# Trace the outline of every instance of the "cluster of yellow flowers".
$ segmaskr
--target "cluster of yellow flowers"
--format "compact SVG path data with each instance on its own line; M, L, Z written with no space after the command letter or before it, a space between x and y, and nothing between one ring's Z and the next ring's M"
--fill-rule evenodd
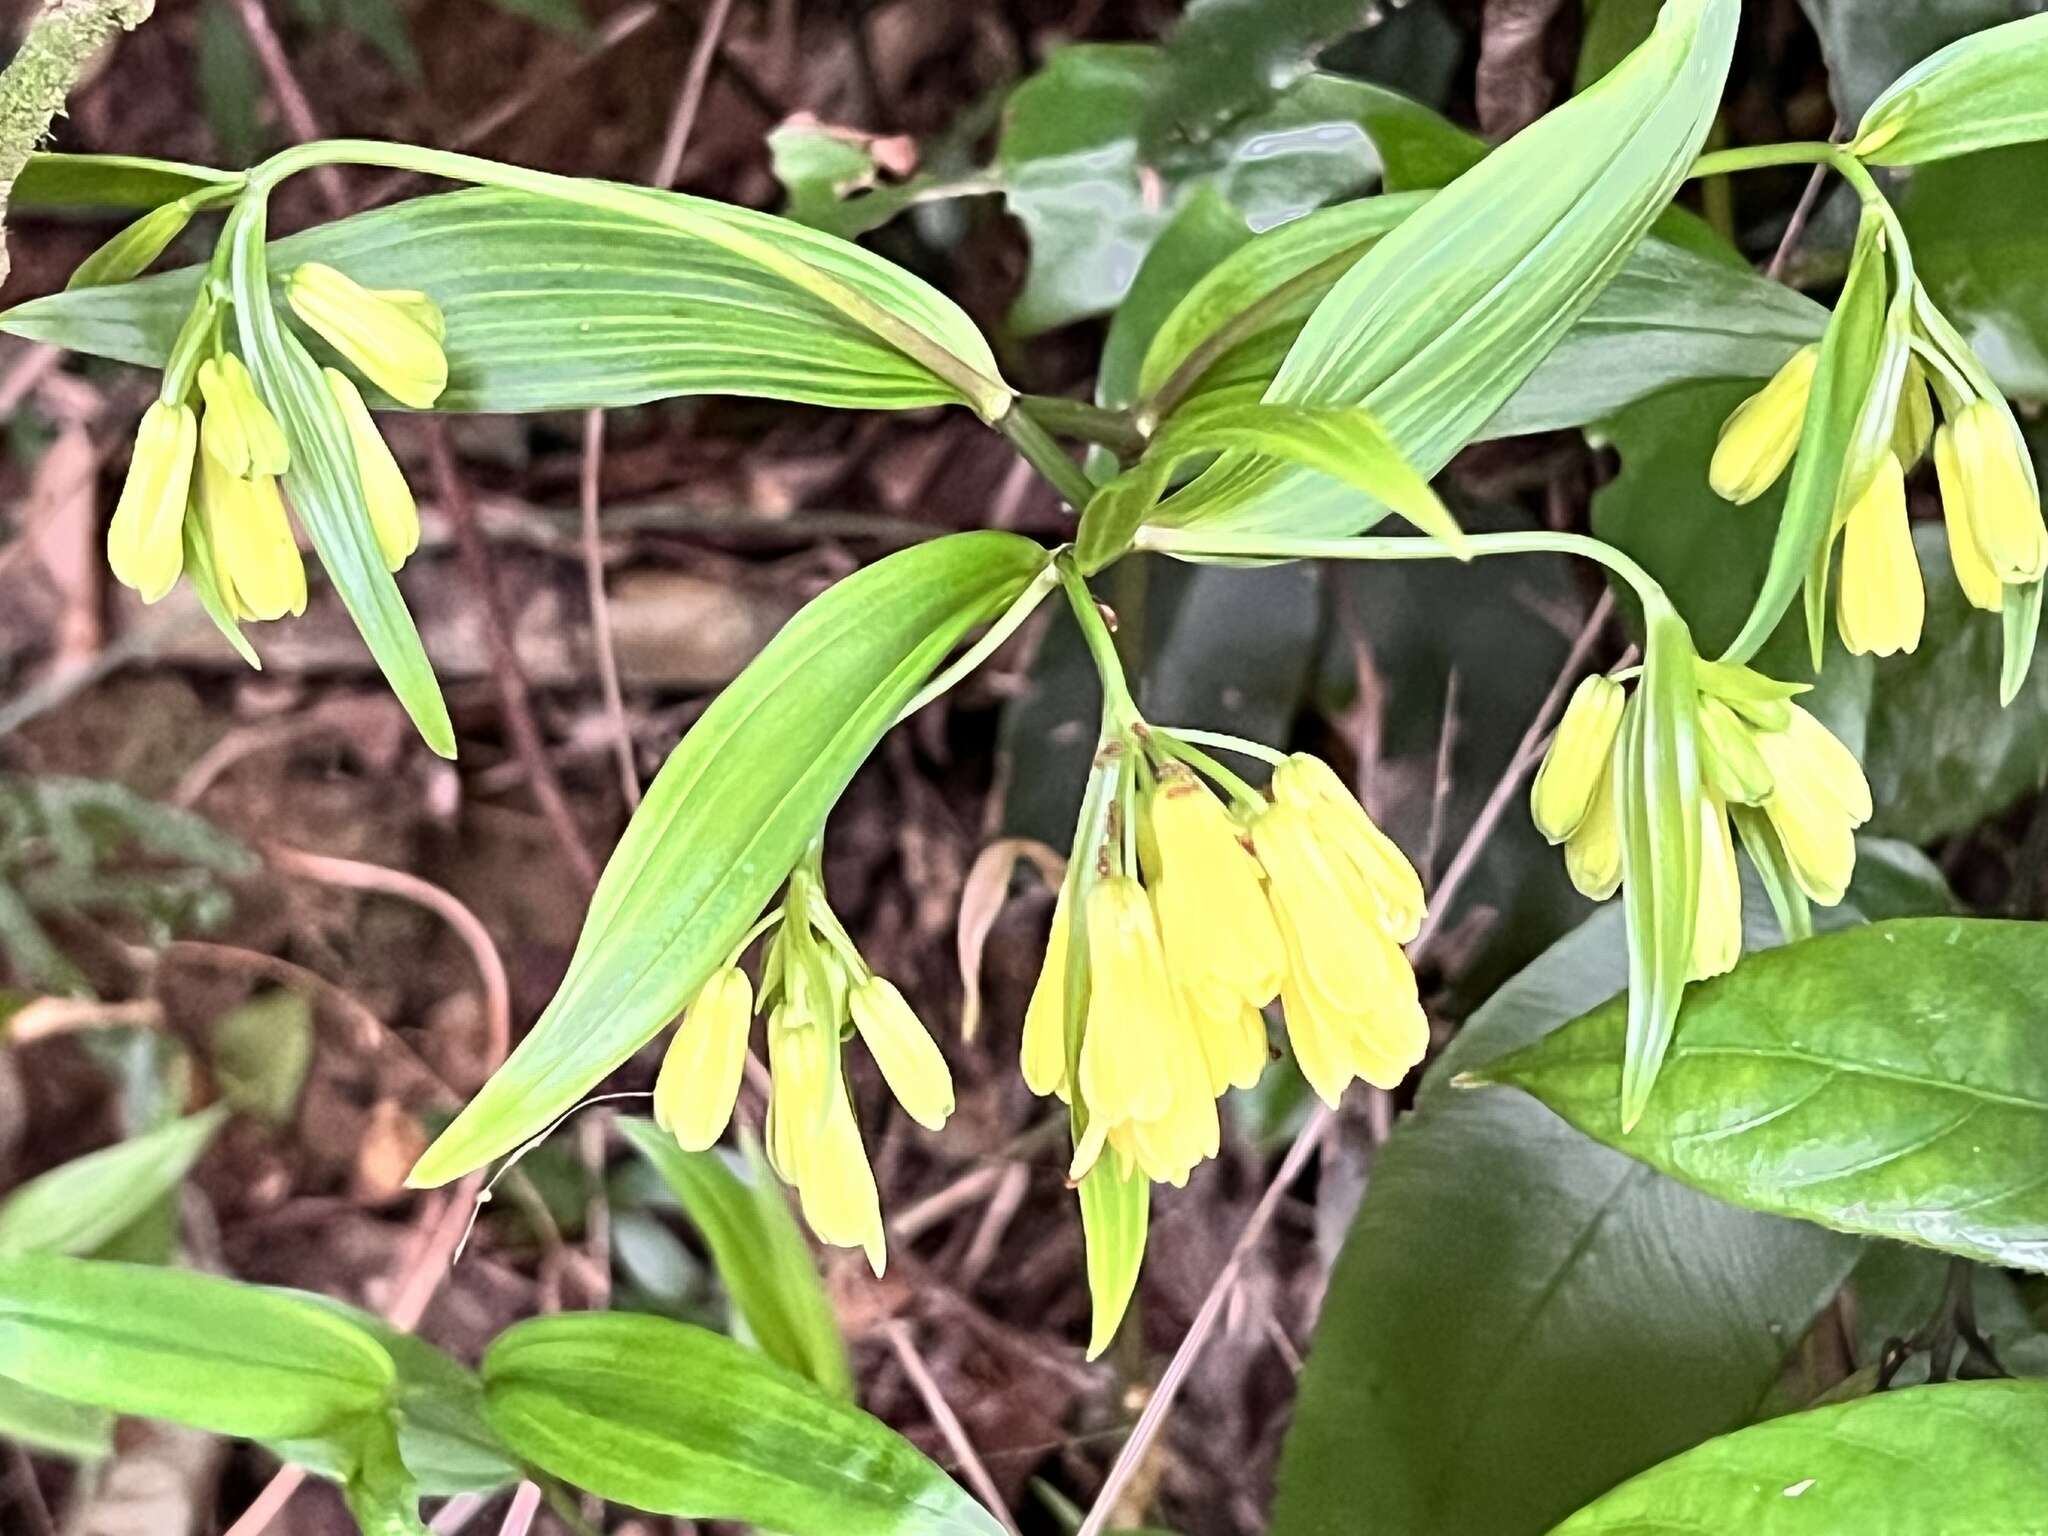
M1120 867L1112 846L1083 900L1087 1004L1077 1041L1070 1038L1067 1002L1075 934L1063 895L1023 1031L1022 1069L1031 1089L1072 1101L1077 1079L1086 1128L1076 1149L1070 1177L1083 1178L1107 1145L1124 1171L1179 1186L1219 1145L1217 1101L1227 1089L1254 1085L1270 1057L1262 1009L1278 998L1297 1061L1316 1093L1333 1106L1353 1077L1391 1088L1423 1057L1429 1030L1402 945L1417 934L1425 905L1420 881L1411 865L1325 763L1297 754L1275 767L1270 799L1241 791L1229 808L1181 761L1166 759L1141 797L1138 868Z
M771 1166L797 1192L807 1224L826 1243L863 1249L878 1276L887 1258L878 1194L843 1073L841 1043L850 1026L862 1038L895 1098L926 1129L940 1129L955 1107L950 1073L938 1047L894 984L871 972L824 899L815 873L801 870L793 876L764 959L758 1000L736 954L703 985L671 1038L654 1090L654 1119L687 1150L707 1149L721 1137L734 1111L756 1010L764 1012L771 1086L766 1141Z
M2048 533L2028 453L2004 402L1969 391L1962 372L1930 373L1917 355L1906 363L1893 432L1866 485L1836 508L1831 536L1844 540L1835 618L1843 643L1850 652L1884 656L1916 649L1925 623L1925 595L1907 516L1906 476L1933 450L1952 567L1968 602L1994 613L2003 607L2006 588L2034 584L2048 571ZM1710 469L1711 487L1723 498L1741 505L1759 498L1779 480L1799 449L1820 350L1810 345L1794 355L1765 387L1740 405L1723 426ZM1936 396L1946 419L1936 426Z
M1778 851L1800 889L1813 901L1829 907L1842 901L1855 866L1854 832L1873 814L1869 785L1853 753L1794 698L1804 687L1775 682L1747 668L1696 659L1695 715L1701 774L1701 884L1687 979L1702 980L1733 969L1742 950L1741 893L1730 822L1732 813L1752 851L1774 861ZM1576 888L1593 900L1607 900L1623 881L1619 753L1628 712L1641 706L1618 680L1596 674L1577 686L1543 760L1531 790L1532 819L1551 844L1564 844L1567 869Z
M198 407L185 387L154 402L144 414L108 535L108 561L116 577L152 604L168 594L191 559L201 559L228 615L239 620L270 620L304 611L307 579L277 481L292 464L289 441L242 358L222 345L216 313L211 353L194 370ZM286 283L286 298L297 316L365 377L405 405L430 406L447 384L443 321L437 308L422 292L366 290L332 267L309 263L294 270ZM336 368L322 370L336 418L345 427L378 546L389 569L396 571L418 545L419 523L413 496L353 380Z

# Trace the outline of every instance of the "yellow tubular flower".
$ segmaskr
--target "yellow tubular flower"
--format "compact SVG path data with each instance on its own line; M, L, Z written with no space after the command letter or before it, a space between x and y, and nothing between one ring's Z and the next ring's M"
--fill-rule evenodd
M1169 768L1151 802L1150 818L1164 873L1153 894L1164 950L1173 977L1182 985L1222 985L1257 1007L1276 997L1285 959L1255 861L1242 844L1239 828L1219 800L1189 772Z
M332 368L323 370L326 381L345 422L373 530L387 568L396 573L419 544L420 526L416 503L408 485L354 382Z
M175 584L183 565L183 522L189 497L197 443L197 420L191 408L158 400L145 411L138 429L130 465L109 529L107 548L109 565L118 580L137 591L145 603L154 603L166 595Z
M1536 775L1531 792L1531 815L1537 828L1552 846L1569 839L1587 816L1610 762L1625 702L1625 689L1611 678L1596 674L1583 679L1572 695Z
M1819 353L1817 345L1802 347L1761 390L1742 403L1724 422L1708 476L1713 490L1725 500L1744 506L1766 493L1784 473L1797 449Z
M656 1081L653 1104L655 1120L686 1150L703 1150L718 1142L732 1116L744 1070L753 1005L752 987L746 974L735 966L716 971L689 1006L671 1038Z
M880 1278L886 1266L886 1247L876 1184L852 1109L841 1086L832 1086L821 1126L804 1139L797 1150L798 1176L795 1180L805 1221L822 1241L837 1246L863 1249L874 1274Z
M246 478L281 475L289 468L289 449L281 427L257 394L253 380L241 359L230 353L200 363L196 379L206 407L200 427L202 445L229 473Z
M1921 638L1925 614L1925 595L1908 518L1903 473L1897 456L1886 453L1869 488L1850 511L1844 528L1841 576L1838 593L1837 624L1844 645L1851 653L1883 656L1915 651Z
M929 1130L939 1130L955 1108L953 1083L942 1053L898 989L883 977L872 976L852 988L849 995L851 1018L894 1096L912 1118Z
M1394 1087L1427 1049L1427 1024L1418 1002L1414 978L1374 890L1346 857L1323 846L1321 825L1297 804L1282 799L1260 816L1253 826L1255 849L1268 876L1273 907L1288 959L1281 995L1289 1036L1305 1076L1324 1102L1334 1106L1353 1076L1383 1087Z
M1565 845L1565 859L1568 876L1577 890L1593 901L1604 901L1613 895L1621 883L1621 856L1615 776L1611 767L1601 778L1588 813Z
M1127 1167L1134 1164L1151 1180L1183 1187L1196 1164L1217 1154L1220 1144L1220 1121L1200 1043L1183 1014L1173 1018L1157 1069L1168 1084L1168 1106L1160 1116L1109 1127L1108 1142Z
M803 1148L817 1132L824 1117L832 1076L825 1051L836 1046L810 1017L785 1001L772 1008L766 1027L771 1084L765 1137L771 1166L786 1183L799 1184Z
M286 296L292 310L362 374L400 403L419 410L431 406L447 385L447 364L439 337L419 306L424 297L404 290L394 298L368 290L334 268L318 263L307 263L295 268L286 281Z
M1917 358L1909 360L1902 387L1892 440L1892 449L1905 471L1910 472L1926 455L1935 430L1934 406L1924 368Z
M267 474L249 478L237 477L204 449L200 452L198 505L205 522L216 585L230 612L240 619L267 621L304 613L307 597L306 574L275 479Z
M1756 741L1773 776L1774 787L1762 807L1782 843L1796 881L1811 899L1827 907L1838 904L1845 894L1855 863L1854 830L1868 821L1873 811L1868 783L1853 754L1806 710L1794 704L1786 730L1760 733Z
M1755 744L1755 731L1723 701L1710 695L1700 695L1696 709L1702 737L1701 766L1711 788L1726 801L1751 805L1760 804L1773 787L1769 770Z
M1958 457L1953 429L1945 423L1935 434L1934 453L1951 564L1968 603L1984 611L1999 612L2003 605L2003 584L1979 542L1969 514L1969 492Z
M1726 806L1718 797L1708 792L1699 798L1702 827L1702 861L1700 894L1687 980L1702 980L1723 974L1735 966L1742 953L1742 909L1740 880Z
M1257 1083L1270 1058L1266 1029L1260 1009L1229 988L1213 984L1182 985L1182 995L1187 1014L1195 1029L1208 1069L1211 1095L1220 1096L1231 1087L1250 1088Z
M1169 980L1152 906L1136 879L1120 875L1099 881L1088 894L1086 912L1091 977L1090 998L1080 1057L1080 1090L1093 1128L1105 1132L1125 1121L1158 1119L1171 1108L1172 1087L1163 1065L1182 1032L1174 1029L1181 1007Z
M1271 786L1276 802L1303 811L1313 826L1314 835L1332 849L1374 892L1387 933L1397 944L1411 941L1419 930L1425 910L1425 896L1419 876L1400 848L1374 823L1349 788L1325 762L1308 754L1293 754L1275 769Z
M2005 415L1994 402L1980 399L1969 404L1953 422L1954 446L1967 512L1978 543L2001 583L2021 586L2039 579L2048 568L2048 528L2044 528L2040 500L2021 456L2023 449Z
M1045 957L1028 1005L1024 1023L1020 1065L1027 1085L1038 1096L1056 1095L1064 1101L1071 1097L1067 1074L1065 1023L1065 996L1068 962L1068 922L1064 884L1057 898Z

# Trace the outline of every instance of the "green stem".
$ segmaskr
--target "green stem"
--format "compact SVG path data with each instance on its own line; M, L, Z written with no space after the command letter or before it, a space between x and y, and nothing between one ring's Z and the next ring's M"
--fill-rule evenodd
M1025 395L1018 398L1012 410L1023 412L1049 432L1108 448L1122 457L1135 457L1143 452L1148 440L1129 412L1057 396Z
M1178 741L1213 747L1277 766L1285 762L1288 754L1259 742L1220 732L1179 727L1154 726L1155 733L1170 735Z
M985 420L993 421L1005 414L1016 394L1009 386L984 374L917 327L896 316L857 289L774 242L707 211L694 200L675 194L536 171L455 152L367 140L339 139L303 145L282 152L249 172L249 189L260 196L287 177L320 165L339 163L368 165L531 193L629 218L714 244L774 274L822 300L953 387Z
M1096 489L1081 469L1038 420L1024 410L1013 407L993 420L992 424L1077 513L1087 506Z
M1114 641L1093 596L1064 553L1054 562L1084 639L1098 671L1104 691L1104 737L1126 735L1143 721L1127 686Z
M1053 559L1049 560L1006 611L994 621L980 639L928 682L899 713L894 723L900 724L943 695L977 669L1005 643L1036 609L1040 603L1062 581Z
M1139 529L1133 547L1182 558L1243 559L1347 559L1401 561L1451 559L1459 557L1433 539L1358 536L1330 538L1307 538L1205 531L1201 528L1173 529L1148 526ZM1662 588L1637 562L1613 547L1587 535L1555 532L1512 532L1469 535L1466 542L1470 557L1499 554L1552 553L1580 556L1599 563L1630 586L1650 614L1672 608Z
M1824 141L1793 141L1784 143L1711 151L1698 157L1688 173L1688 180L1791 165L1829 164L1839 170L1838 159L1849 158L1841 147Z
M1220 784L1233 798L1249 810L1264 806L1264 799L1247 781L1188 740L1189 735L1212 735L1208 733L1169 732L1155 729L1147 738L1159 751L1186 764Z

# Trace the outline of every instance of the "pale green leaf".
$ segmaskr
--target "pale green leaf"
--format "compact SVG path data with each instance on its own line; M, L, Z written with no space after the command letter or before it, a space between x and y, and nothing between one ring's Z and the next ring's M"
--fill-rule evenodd
M241 179L239 174L185 163L130 156L48 152L32 155L14 185L9 203L16 209L92 207L148 209L193 193L231 186Z
M1150 1183L1141 1173L1123 1174L1114 1166L1115 1158L1104 1155L1081 1181L1078 1191L1084 1231L1087 1275L1093 1307L1087 1357L1098 1358L1112 1341L1123 1320L1136 1288L1146 1246L1149 1217Z
M227 1117L226 1107L217 1105L115 1145L78 1157L19 1187L0 1202L0 1257L28 1253L87 1254L112 1240L179 1185Z
M1881 94L1864 116L1850 150L1873 165L1910 165L2048 137L2048 14L2025 17L1966 36L1922 61Z

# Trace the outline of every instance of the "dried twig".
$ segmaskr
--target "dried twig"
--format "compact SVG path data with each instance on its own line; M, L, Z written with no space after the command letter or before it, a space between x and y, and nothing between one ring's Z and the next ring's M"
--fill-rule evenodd
M884 1331L901 1366L939 1429L971 1487L996 1519L1015 1536L1016 1526L1001 1495L961 1423L915 1345L904 1322L894 1318L887 1323Z
M300 142L311 142L326 136L299 81L261 0L236 0L237 15L291 134ZM312 167L310 174L328 212L337 218L351 211L350 199L338 168L330 163Z

